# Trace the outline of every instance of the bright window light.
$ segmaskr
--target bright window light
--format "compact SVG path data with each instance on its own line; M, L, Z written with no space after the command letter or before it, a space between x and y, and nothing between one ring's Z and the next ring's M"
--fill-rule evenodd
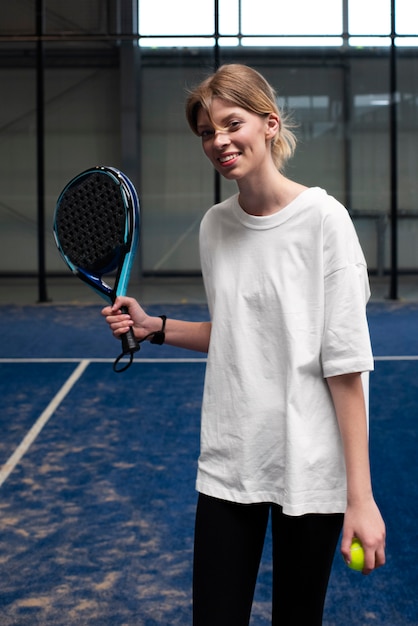
M142 37L140 41L141 47L156 48L186 48L193 47L197 48L208 47L213 47L215 44L215 40L212 36L207 38L199 37L157 37L150 36L148 37Z
M365 37L360 36L356 37L349 37L349 45L354 48L379 47L388 47L391 45L391 41L390 37Z
M416 1L406 0L396 0L396 17L395 28L397 33L401 35L418 35L418 4ZM418 45L417 39L414 45Z
M285 46L302 47L343 46L343 0L218 0L219 12L219 46ZM140 45L150 47L212 47L215 43L215 0L139 0L139 23ZM348 16L349 44L354 47L377 47L390 45L391 17L391 0L348 0ZM396 0L396 31L397 35L396 46L418 46L418 40L418 11L418 0Z
M353 35L389 35L391 30L391 4L390 0L349 0L349 32Z
M213 0L191 0L139 0L139 31L142 36L174 35L194 35L197 37L200 35L213 35L214 31L214 4Z
M239 0L219 0L219 30L222 35L236 35L239 31Z
M265 47L269 46L294 47L305 47L340 46L344 43L342 37L309 37L311 36L303 37L288 37L243 37L241 40L241 45L248 46L253 46Z
M418 36L414 36L416 37L397 37L395 40L395 45L399 47L414 47L418 46Z
M242 0L242 35L338 35L342 33L342 0Z

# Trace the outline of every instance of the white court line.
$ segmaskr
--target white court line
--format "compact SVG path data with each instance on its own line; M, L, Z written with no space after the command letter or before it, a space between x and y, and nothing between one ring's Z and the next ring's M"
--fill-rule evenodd
M79 363L82 358L0 358L0 364L5 363L17 364L22 363L22 364L31 363ZM191 357L189 358L136 358L132 364L139 363L205 363L208 359L205 357ZM114 363L114 358L88 358L88 363Z
M412 356L386 356L374 357L375 362L376 361L414 361L418 360L418 356L414 355L410 355Z
M26 435L20 444L6 462L0 471L0 488L35 440L51 416L81 376L89 364L89 360L83 359L80 363L46 408Z
M68 358L0 358L0 363L13 363L17 364L34 363L69 363L78 362L78 366L38 419L0 471L0 488L32 444L56 409L80 377L90 363L113 363L114 359L99 358L93 359L84 359ZM206 356L201 358L148 358L138 359L132 363L205 363L207 360ZM418 361L418 355L410 356L385 356L375 357L375 361Z
M17 364L20 363L24 364L27 363L79 363L82 358L43 358L0 358L0 364L5 363ZM207 357L191 357L189 358L136 358L131 365L137 363L207 363ZM418 355L401 355L399 356L374 356L375 361L418 361ZM90 358L87 360L91 363L114 363L114 358Z

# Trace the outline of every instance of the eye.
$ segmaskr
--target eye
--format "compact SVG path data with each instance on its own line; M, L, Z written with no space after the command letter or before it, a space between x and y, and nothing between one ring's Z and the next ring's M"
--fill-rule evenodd
M206 129L207 128L199 130L199 136L203 139L210 137L214 134L214 133L213 129L208 128Z
M242 126L243 122L241 120L235 119L237 120L233 119L235 120L231 120L228 125L229 130L233 132L237 130Z

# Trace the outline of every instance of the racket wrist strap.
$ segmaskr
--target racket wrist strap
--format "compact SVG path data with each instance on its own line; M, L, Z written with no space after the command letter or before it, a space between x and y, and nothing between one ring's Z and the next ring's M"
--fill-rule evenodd
M162 325L161 330L154 332L150 340L150 343L153 344L161 345L164 343L165 339L165 331L166 321L167 317L164 315L162 315L158 317L160 317L162 321Z

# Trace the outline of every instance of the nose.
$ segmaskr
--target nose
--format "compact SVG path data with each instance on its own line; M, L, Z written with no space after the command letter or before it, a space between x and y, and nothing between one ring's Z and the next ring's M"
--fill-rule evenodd
M230 140L228 131L224 129L219 129L214 131L214 145L217 147L222 147L230 143Z

